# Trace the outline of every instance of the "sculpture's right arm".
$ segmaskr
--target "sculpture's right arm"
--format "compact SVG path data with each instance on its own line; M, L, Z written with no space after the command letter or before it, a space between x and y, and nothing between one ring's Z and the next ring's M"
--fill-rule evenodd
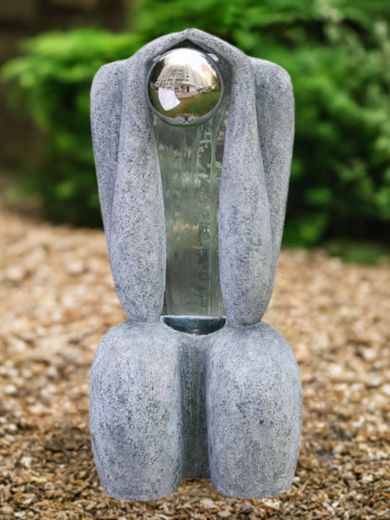
M101 66L95 76L92 84L91 95L91 125L96 171L103 222L108 242L110 233L110 223L117 170L118 154L122 105L122 96L125 60L123 60Z

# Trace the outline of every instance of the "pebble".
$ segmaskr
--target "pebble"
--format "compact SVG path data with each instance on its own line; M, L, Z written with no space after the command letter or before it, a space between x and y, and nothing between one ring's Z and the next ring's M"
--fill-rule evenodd
M18 390L16 386L12 384L8 384L4 386L3 385L2 390L3 392L8 395L16 395Z

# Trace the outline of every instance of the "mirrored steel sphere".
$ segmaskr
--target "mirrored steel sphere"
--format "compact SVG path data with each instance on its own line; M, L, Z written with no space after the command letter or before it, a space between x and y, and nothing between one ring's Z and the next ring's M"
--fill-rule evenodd
M222 79L215 62L211 56L199 50L190 48L178 48L169 51L155 60L148 78L148 92L151 105L155 112L167 123L178 126L191 126L203 123L213 115L221 102L223 89Z

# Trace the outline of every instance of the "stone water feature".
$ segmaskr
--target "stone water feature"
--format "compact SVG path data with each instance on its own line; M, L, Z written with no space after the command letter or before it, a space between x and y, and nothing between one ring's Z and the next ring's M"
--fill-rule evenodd
M249 57L222 40L193 28L154 40L128 59L103 66L94 78L91 100L92 133L102 215L116 290L128 319L107 333L98 347L91 372L90 419L93 453L101 482L108 494L127 500L150 500L171 494L185 477L209 477L216 489L227 496L262 497L280 494L290 487L294 474L299 450L301 402L299 373L293 353L282 336L262 320L272 292L283 227L292 152L294 115L292 87L287 73L275 64Z

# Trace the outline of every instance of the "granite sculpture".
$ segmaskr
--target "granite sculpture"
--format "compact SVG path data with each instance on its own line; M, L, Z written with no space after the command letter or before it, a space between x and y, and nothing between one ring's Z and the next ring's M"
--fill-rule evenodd
M121 499L150 500L169 495L177 489L182 478L210 478L215 488L224 495L257 498L280 494L291 486L299 451L301 403L299 370L292 352L282 335L261 320L271 297L283 228L293 142L294 108L292 88L288 74L276 64L250 57L222 40L196 29L189 29L154 40L128 59L102 66L94 78L91 97L92 135L103 221L116 291L127 316L127 321L108 332L98 347L91 372L90 419L93 453L101 482L107 493ZM229 94L227 119L218 204L219 277L223 303L223 316L168 316L163 314L167 256L164 197L153 116L147 90L148 77L157 58L172 49L193 46L223 62Z

